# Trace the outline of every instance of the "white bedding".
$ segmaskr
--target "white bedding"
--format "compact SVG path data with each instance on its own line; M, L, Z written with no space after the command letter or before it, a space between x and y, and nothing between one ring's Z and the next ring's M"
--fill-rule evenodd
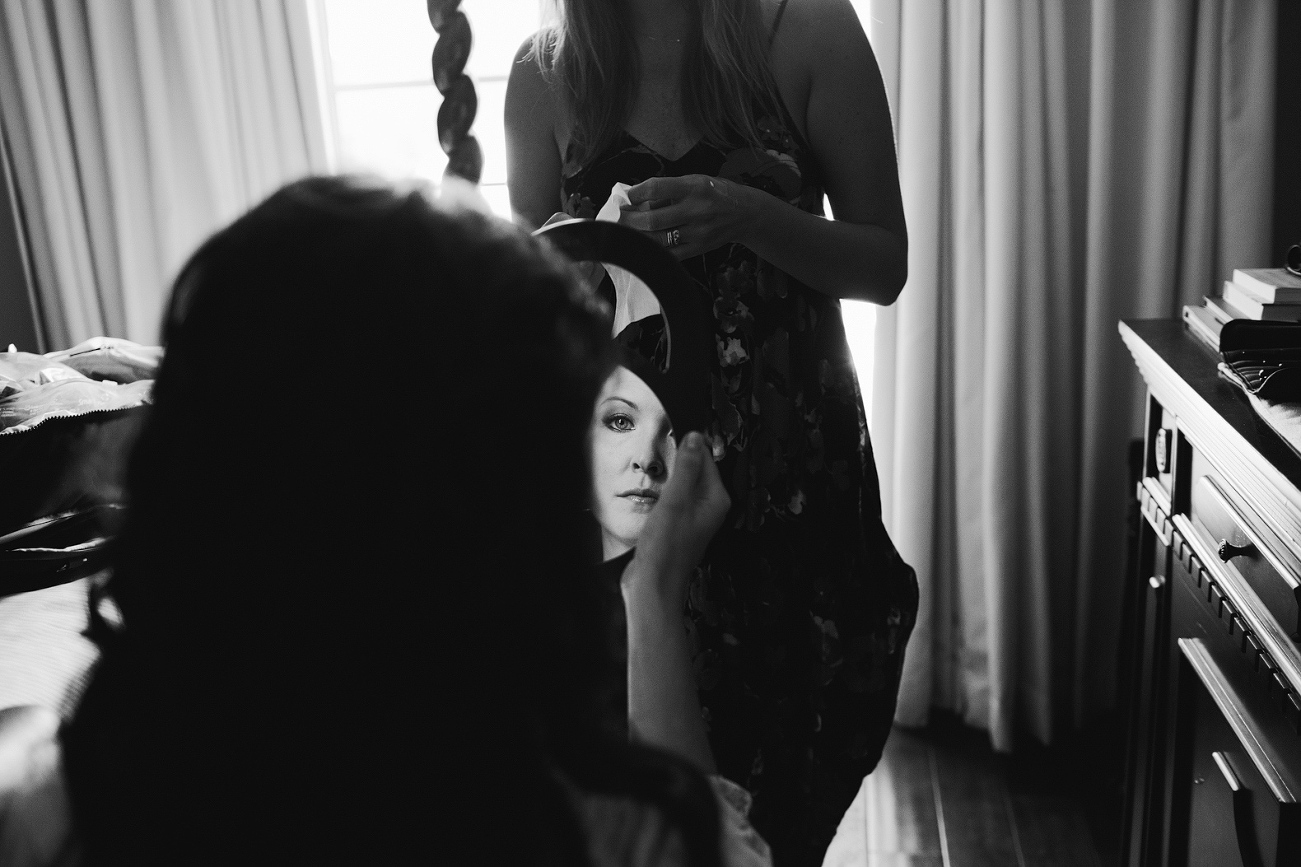
M56 586L0 598L0 708L31 704L41 705L56 710L65 721L72 714L99 653L95 645L81 634L87 627L87 587L91 577Z

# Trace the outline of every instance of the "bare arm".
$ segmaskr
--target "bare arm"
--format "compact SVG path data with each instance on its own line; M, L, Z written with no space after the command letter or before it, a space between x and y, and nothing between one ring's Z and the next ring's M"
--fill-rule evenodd
M525 58L533 42L531 37L518 51L508 79L504 110L508 188L515 222L530 230L538 228L561 208L561 181L562 163L555 133L558 102L534 59Z
M687 579L725 516L731 502L699 432L685 437L662 496L647 521L634 556L625 571L622 583L628 622L629 725L633 736L641 741L678 754L705 773L716 772L701 713L683 618Z
M789 5L774 48L774 67L782 77L808 80L804 127L836 219L824 220L750 187L704 176L650 180L628 191L633 203L671 198L674 204L637 215L629 212L622 221L662 242L666 230L681 227L682 244L672 249L681 259L730 242L742 242L760 256L816 290L832 296L890 304L896 299L906 279L907 243L890 112L881 75L870 46L849 0L807 0Z

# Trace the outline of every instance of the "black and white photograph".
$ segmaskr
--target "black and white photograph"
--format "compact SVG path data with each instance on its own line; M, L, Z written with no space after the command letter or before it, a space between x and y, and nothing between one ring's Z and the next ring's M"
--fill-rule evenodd
M1297 867L1301 851L1301 3L1292 0L0 0L0 867L217 864L589 865L607 867Z

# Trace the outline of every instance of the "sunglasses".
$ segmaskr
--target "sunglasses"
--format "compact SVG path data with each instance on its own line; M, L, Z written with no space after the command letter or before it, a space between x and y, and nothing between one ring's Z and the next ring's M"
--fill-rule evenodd
M1285 264L1287 271L1297 276L1301 277L1301 244L1295 244L1287 251Z

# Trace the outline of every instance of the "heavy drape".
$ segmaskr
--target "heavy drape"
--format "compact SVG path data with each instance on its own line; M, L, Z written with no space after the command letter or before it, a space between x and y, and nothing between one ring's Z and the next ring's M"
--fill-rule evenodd
M63 348L95 335L117 336L151 344L157 340L161 306L176 270L201 239L283 182L327 167L305 0L2 0L0 7L0 111L12 151L38 288L41 325L50 348Z
M1270 234L1276 8L1271 0L874 0L873 39L895 112L904 200L910 235L909 280L899 302L878 314L872 419L887 527L923 584L923 609L909 649L897 721L922 725L933 705L956 710L971 724L988 729L996 749L1009 750L1019 728L1047 743L1113 705L1125 541L1126 443L1142 429L1138 380L1116 332L1119 318L1177 316L1180 307L1214 291L1235 267L1266 265Z

